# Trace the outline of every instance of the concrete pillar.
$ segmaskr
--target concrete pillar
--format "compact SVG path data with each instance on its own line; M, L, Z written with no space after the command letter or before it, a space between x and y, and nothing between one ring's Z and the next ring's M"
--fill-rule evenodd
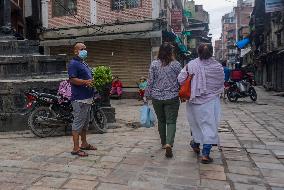
M10 0L3 0L3 10L1 10L1 12L3 11L3 26L5 26L11 28L11 4Z
M42 25L44 28L48 28L48 0L41 0L41 4L42 14L41 12L42 16L41 16L42 18Z
M0 13L0 17L2 17L2 19L0 23L0 39L9 40L13 40L16 38L13 36L13 32L11 26L11 4L10 0L1 0Z
M161 9L161 3L160 5L161 2L157 0L152 0L152 19L156 19L159 18L159 14Z
M97 24L97 1L94 0L90 0L90 7L91 21L92 24Z

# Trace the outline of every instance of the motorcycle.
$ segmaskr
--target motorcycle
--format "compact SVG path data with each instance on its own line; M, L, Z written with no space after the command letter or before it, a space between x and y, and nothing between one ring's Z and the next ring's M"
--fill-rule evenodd
M25 95L27 99L27 103L26 107L29 111L28 125L32 132L37 136L42 138L51 136L55 132L57 128L64 127L66 130L69 126L71 129L71 125L73 121L73 117L72 113L73 109L70 100L66 99L61 96L45 93L40 93L34 90L31 90L27 92L26 91ZM101 104L100 98L94 98L91 108L89 120L90 128L93 128L96 132L101 134L106 132L107 126L107 119L104 113L101 108L100 104Z
M253 102L257 101L257 94L255 88L253 87L257 85L253 79L253 74L251 73L246 73L243 79L239 81L237 81L229 80L227 83L226 90L227 96L230 102L238 102L236 101L240 98L245 98L249 96Z

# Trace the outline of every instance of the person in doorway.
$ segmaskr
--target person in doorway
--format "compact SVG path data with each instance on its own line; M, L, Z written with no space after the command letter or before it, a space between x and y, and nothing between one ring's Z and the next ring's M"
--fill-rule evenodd
M205 44L201 44L198 48L198 52L199 58L196 59L189 62L181 72L178 77L178 81L183 84L189 75L193 75L191 83L191 96L189 101L187 102L186 107L187 117L191 128L193 139L190 144L194 151L199 154L201 149L199 147L201 143L203 146L201 162L205 164L210 163L213 161L210 157L210 152L213 144L219 144L218 129L220 119L221 109L220 100L219 95L223 92L224 78L224 73L222 65L212 58L213 50L213 46Z
M174 142L175 135L176 131L176 125L178 114L179 107L180 103L178 95L179 91L179 85L177 79L178 75L182 69L180 63L174 59L174 49L172 45L168 43L165 43L161 45L159 50L158 59L152 62L150 68L148 81L148 85L145 92L145 97L151 97L154 109L158 119L158 128L160 136L162 146L166 151L166 157L170 158L173 156L172 149Z
M83 150L96 150L97 148L87 143L86 135L89 124L89 118L91 106L93 99L94 94L94 90L91 86L93 80L92 76L91 71L88 65L85 61L87 57L87 53L86 46L82 43L77 43L74 47L74 51L75 57L71 61L68 66L68 73L71 85L71 89L72 93L71 98L73 110L73 114L74 118L72 125L72 133L74 146L71 155L77 155L83 157L89 155ZM79 147L79 139L80 135L82 144Z
M139 100L143 100L145 94L145 90L147 87L147 79L144 77L142 77L141 76L140 81L138 84L139 92L138 90L139 96Z
M111 90L110 95L118 95L116 96L121 97L122 93L122 87L123 87L122 83L117 76L113 79L112 86Z

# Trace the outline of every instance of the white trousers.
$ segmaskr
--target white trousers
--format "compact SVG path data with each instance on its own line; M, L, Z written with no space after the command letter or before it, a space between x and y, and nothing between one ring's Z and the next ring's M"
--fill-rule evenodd
M219 144L218 128L219 126L221 115L221 108L220 99L218 95L217 97L210 101L204 104L193 104L189 102L187 102L186 110L189 123L192 133L193 139L196 143L205 144Z

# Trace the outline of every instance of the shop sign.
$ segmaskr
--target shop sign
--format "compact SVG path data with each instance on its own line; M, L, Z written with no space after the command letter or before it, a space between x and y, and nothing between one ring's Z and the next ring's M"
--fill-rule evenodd
M181 33L182 31L182 26L181 28L182 22L182 11L183 10L175 9L171 11L171 28L172 28L174 33Z

